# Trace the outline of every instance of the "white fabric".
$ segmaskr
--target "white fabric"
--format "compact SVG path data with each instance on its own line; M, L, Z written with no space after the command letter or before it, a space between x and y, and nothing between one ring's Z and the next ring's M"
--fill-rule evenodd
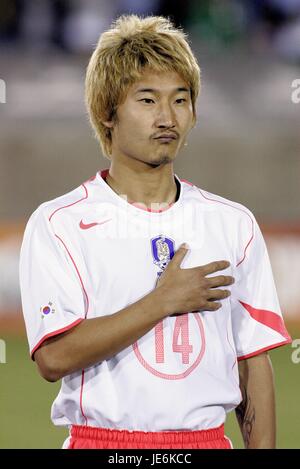
M56 425L84 424L100 427L149 431L215 428L224 422L226 413L238 405L241 399L238 377L237 358L285 343L287 338L267 325L252 318L240 301L258 309L270 311L281 317L270 265L262 236L253 216L246 208L181 181L180 197L174 205L161 213L149 212L131 204L112 190L99 173L95 177L70 193L40 206L28 221L21 252L20 277L23 308L31 354L45 338L74 325L77 321L112 314L135 302L153 290L159 273L163 269L162 258L168 250L163 238L159 258L154 248L160 246L152 240L162 235L177 250L181 243L188 242L190 250L182 264L182 269L197 266L216 260L228 259L232 266L218 274L231 274L236 278L231 297L222 301L222 308L216 312L191 313L183 317L169 317L134 344L110 359L84 370L83 385L81 371L63 378L60 392L52 406L52 420Z

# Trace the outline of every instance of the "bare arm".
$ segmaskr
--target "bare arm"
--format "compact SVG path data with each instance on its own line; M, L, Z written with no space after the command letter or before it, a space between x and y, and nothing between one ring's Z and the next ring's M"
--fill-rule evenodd
M223 299L229 296L230 292L216 287L233 284L233 278L229 276L218 276L206 278L208 274L227 268L229 263L225 261L214 262L205 266L188 269L181 269L180 265L187 251L182 246L175 254L161 278L157 287L153 291L137 302L111 315L85 320L67 332L45 341L36 352L34 356L42 376L49 381L55 381L71 373L93 365L111 357L127 347L144 335L160 321L171 314L179 314L187 311L200 310L216 311L222 305L218 302L214 301Z
M111 357L133 343L158 323L164 312L161 304L158 290L154 290L152 293L146 296L141 300L114 314L102 317L84 320L79 324L66 333L58 335L44 342L40 348L35 352L35 360L43 377L49 381L56 381L64 376L73 372L93 365Z
M240 386L243 398L242 402L236 409L236 414L243 438L246 449L275 449L276 441L275 399L272 364L267 352L256 356L239 362Z

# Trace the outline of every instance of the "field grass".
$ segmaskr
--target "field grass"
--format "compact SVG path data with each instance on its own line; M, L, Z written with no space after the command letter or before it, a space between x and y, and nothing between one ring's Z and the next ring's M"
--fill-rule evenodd
M6 344L6 364L0 364L0 448L60 448L67 434L67 429L54 427L50 419L50 408L53 400L59 389L59 383L48 383L39 376L35 365L29 358L26 339L19 337L4 337ZM300 399L299 395L300 383L300 364L292 364L291 355L294 350L289 345L270 352L275 373L276 385L278 433L277 443L279 448L300 448ZM243 447L234 413L230 413L226 425L226 433L232 439L235 449ZM293 336L300 337L299 333Z

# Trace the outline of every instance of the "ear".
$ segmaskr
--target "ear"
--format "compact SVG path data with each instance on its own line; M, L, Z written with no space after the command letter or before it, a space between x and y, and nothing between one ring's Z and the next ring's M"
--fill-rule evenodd
M111 121L103 121L102 124L109 129L112 129L114 127L114 123L111 119Z

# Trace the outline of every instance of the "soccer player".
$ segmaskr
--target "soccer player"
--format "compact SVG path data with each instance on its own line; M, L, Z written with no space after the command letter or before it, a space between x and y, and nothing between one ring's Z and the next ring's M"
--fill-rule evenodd
M69 426L71 434L64 444L66 448L231 448L231 443L224 433L225 414L235 408L247 448L273 448L275 444L274 394L272 368L267 350L291 342L283 322L264 240L254 217L247 208L201 189L174 174L173 163L196 120L196 100L200 85L199 67L184 34L163 17L139 17L132 15L119 18L107 32L103 33L89 63L86 79L86 102L91 121L104 153L111 160L109 169L102 171L71 192L41 205L30 218L25 233L21 253L20 276L23 307L31 354L44 378L49 381L63 380L61 389L52 407L53 424Z

